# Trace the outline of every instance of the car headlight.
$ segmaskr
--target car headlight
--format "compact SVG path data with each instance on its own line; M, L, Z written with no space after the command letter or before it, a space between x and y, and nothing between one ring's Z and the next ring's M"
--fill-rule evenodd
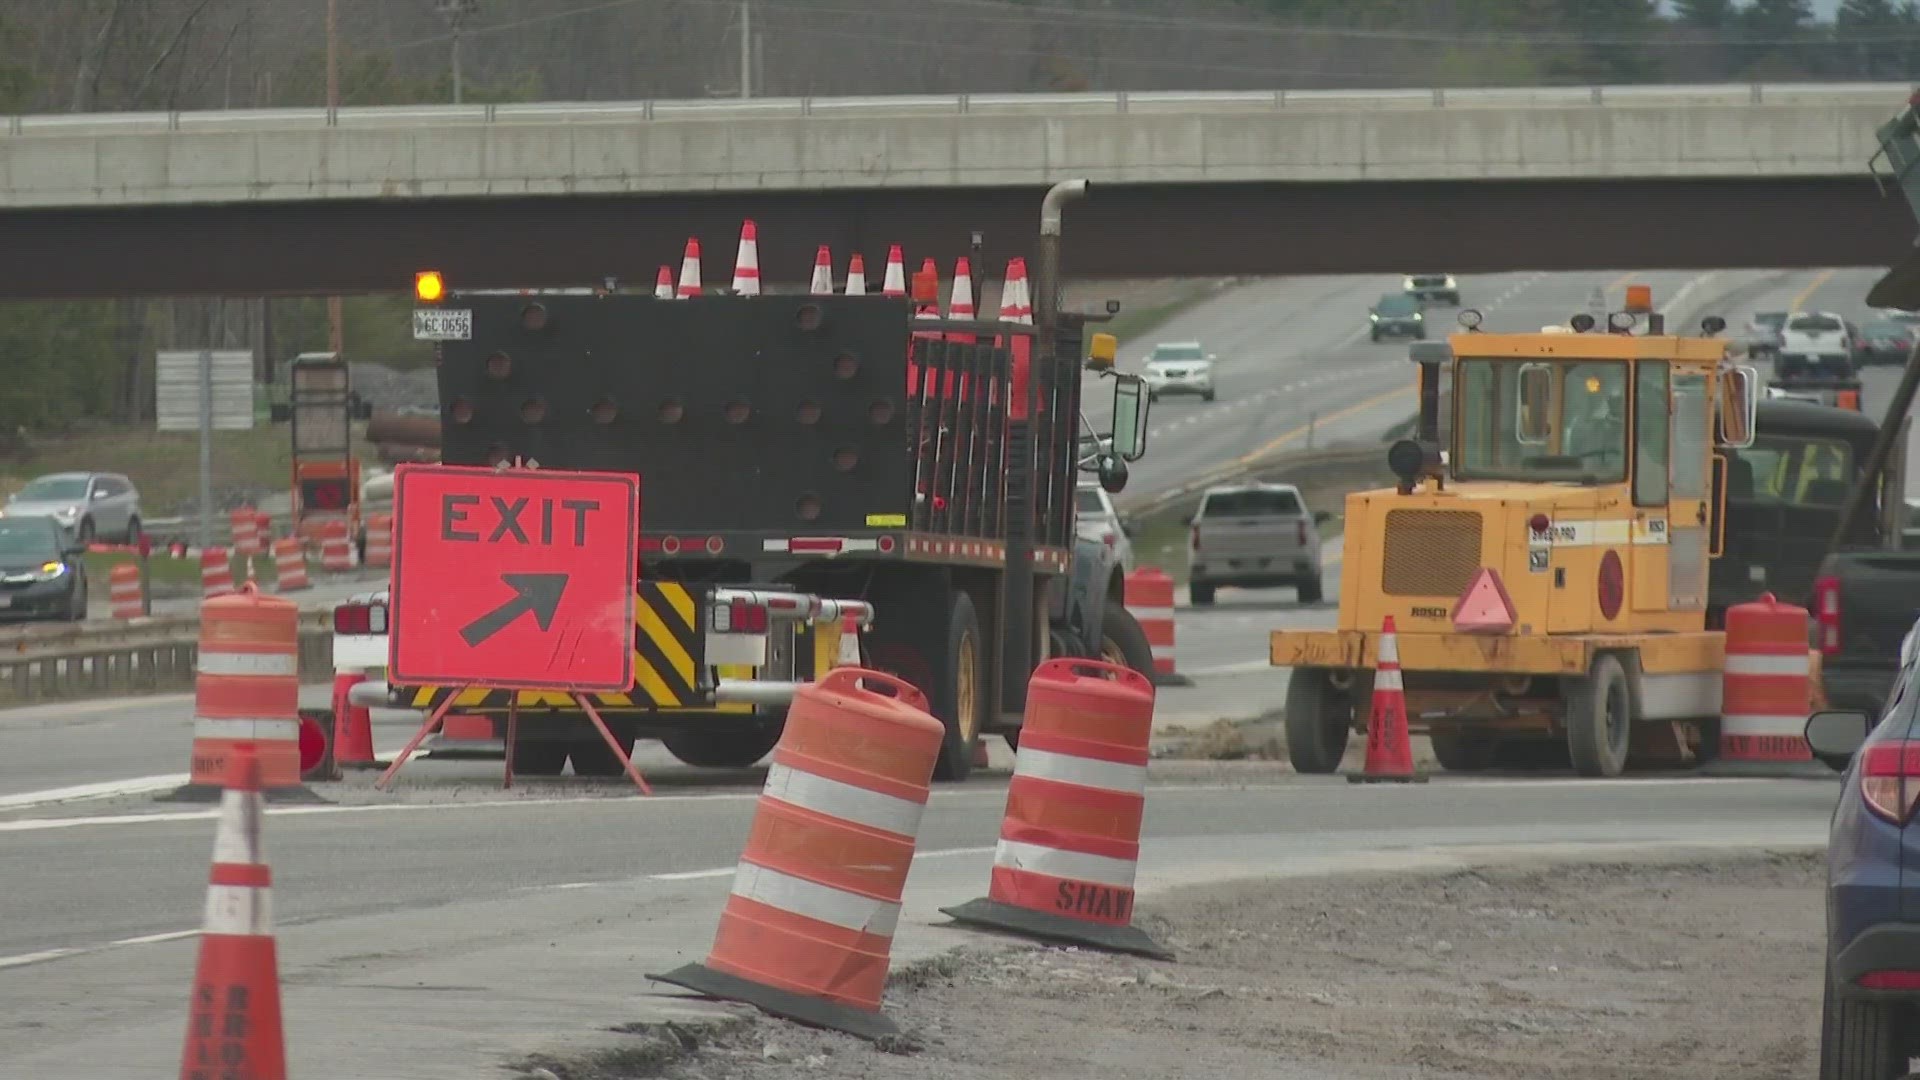
M50 561L42 564L38 571L37 576L40 580L47 581L55 580L68 572L68 567L62 562Z
M53 515L56 519L63 520L67 520L76 517L79 513L79 507L75 506L67 506L59 510Z
M1423 321L1424 315L1420 312L1416 312L1411 316L1414 321Z
M1370 313L1369 316L1370 321L1378 322L1380 317L1377 313Z

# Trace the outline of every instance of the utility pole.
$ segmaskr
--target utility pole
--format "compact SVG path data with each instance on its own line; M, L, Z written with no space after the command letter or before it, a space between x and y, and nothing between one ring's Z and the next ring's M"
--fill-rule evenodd
M339 105L338 55L337 40L337 0L326 0L325 34L326 38L326 72L328 121L334 123ZM331 351L338 356L344 355L343 303L338 295L328 297L329 338Z
M465 21L477 12L478 0L438 0L437 12L447 20L452 35L451 54L452 102L457 105L463 103L463 81L462 46Z
M745 99L752 97L752 49L751 0L740 0L740 98Z

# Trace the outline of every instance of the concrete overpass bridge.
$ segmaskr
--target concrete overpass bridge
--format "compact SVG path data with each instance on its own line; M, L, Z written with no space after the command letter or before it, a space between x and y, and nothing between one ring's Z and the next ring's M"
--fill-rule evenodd
M803 281L817 243L878 258L889 243L950 259L979 227L991 259L1026 251L1044 185L1070 175L1094 180L1094 198L1069 212L1068 272L1101 277L1372 271L1433 267L1462 272L1632 265L1651 268L1888 264L1904 255L1914 227L1903 203L1878 197L1867 171L1878 127L1907 103L1905 83L1436 90L1007 95L540 104L7 117L0 142L0 294L15 297L203 293L241 294L388 291L428 264L467 286L649 279L691 233L723 260L742 216L760 221L763 273Z

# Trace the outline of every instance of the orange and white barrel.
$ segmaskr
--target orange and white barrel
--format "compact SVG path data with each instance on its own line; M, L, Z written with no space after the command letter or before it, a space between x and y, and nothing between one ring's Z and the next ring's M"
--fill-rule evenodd
M291 601L260 593L255 583L248 582L236 593L207 600L202 605L189 787L217 789L231 772L234 747L251 743L258 753L265 790L300 789L299 741L299 640L298 607Z
M1717 771L1754 775L1777 771L1822 773L1803 735L1812 700L1812 669L1808 649L1810 616L1806 609L1780 601L1769 592L1756 601L1729 606L1725 616L1725 649L1719 749L1713 765Z
M879 1012L902 895L944 730L917 689L891 675L845 666L796 691L707 962L654 978L821 1026L867 1035L893 1030Z
M226 548L211 547L201 550L200 559L203 598L212 598L232 594L234 590L234 577L230 553Z
M364 564L373 567L387 567L391 565L394 528L393 514L383 512L370 515L367 519Z
M276 567L276 591L282 593L310 588L304 545L297 538L289 537L271 543Z
M260 536L256 511L251 508L233 510L230 515L230 533L233 553L244 558L249 558L262 554L263 550L260 545Z
M341 519L324 522L320 532L320 560L322 568L331 572L351 570L353 566L353 556L347 522Z
M1043 662L1031 677L1015 763L986 898L945 911L954 918L1050 940L1064 940L1150 956L1165 956L1167 952L1131 924L1155 696L1148 678L1122 665L1088 659L1062 658Z
M1176 644L1174 590L1174 580L1156 567L1142 567L1124 577L1124 606L1140 625L1152 650L1155 679L1161 685L1176 677Z
M116 619L133 619L143 616L143 593L139 566L130 562L114 564L109 573L109 592L112 616Z

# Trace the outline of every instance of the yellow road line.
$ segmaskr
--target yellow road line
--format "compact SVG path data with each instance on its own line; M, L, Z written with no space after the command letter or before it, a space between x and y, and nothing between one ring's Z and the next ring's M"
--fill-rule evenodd
M1290 443L1302 438L1311 430L1321 425L1338 421L1402 396L1413 396L1416 387L1408 386L1380 394L1334 412L1316 418L1312 424L1300 426L1283 433L1259 448L1237 459L1235 463L1238 467L1251 465Z
M1791 313L1805 310L1805 305L1812 296L1834 276L1836 270L1831 268L1822 271L1816 275L1810 284L1794 298L1789 309Z

